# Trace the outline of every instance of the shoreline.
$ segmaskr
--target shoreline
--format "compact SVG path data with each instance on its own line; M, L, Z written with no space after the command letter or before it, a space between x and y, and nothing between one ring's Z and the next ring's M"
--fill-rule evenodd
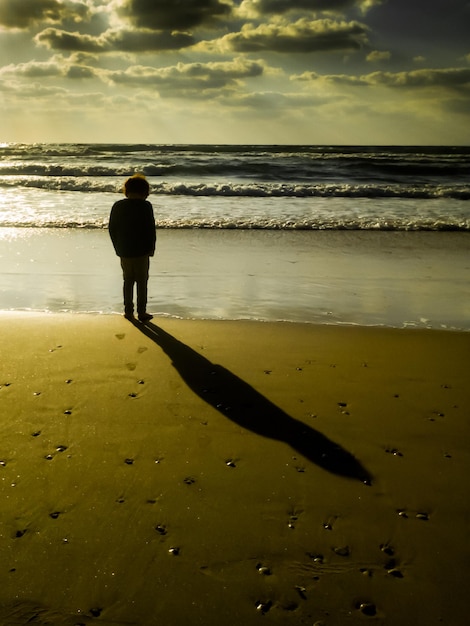
M33 618L57 625L83 623L182 624L252 626L264 618L284 624L362 624L366 618L381 624L445 624L456 626L466 623L467 601L464 581L470 572L467 536L469 453L467 360L470 349L469 333L421 329L393 329L272 322L156 319L144 326L117 315L2 314L0 393L3 414L0 450L0 490L2 496L0 622L25 624Z
M159 316L189 319L244 319L394 327L447 328L470 331L470 269L468 265L470 238L464 233L410 233L334 232L162 230L157 232L157 254L151 261L149 285L149 311ZM122 278L118 260L113 251L106 231L43 229L0 229L2 269L0 273L0 310L115 313L121 310Z

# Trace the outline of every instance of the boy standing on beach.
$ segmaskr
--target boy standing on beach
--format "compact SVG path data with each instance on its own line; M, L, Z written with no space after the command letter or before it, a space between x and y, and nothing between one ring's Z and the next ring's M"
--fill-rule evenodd
M128 319L134 319L134 304L133 300L134 284L137 284L137 309L138 319L142 322L150 320L153 316L146 311L147 301L147 287L149 271L149 258L154 255L156 240L156 228L152 204L146 200L151 190L147 181L142 175L134 175L127 180L124 185L124 191L126 198L118 201L112 206L109 222L109 232L116 254L120 257L123 276L124 316Z

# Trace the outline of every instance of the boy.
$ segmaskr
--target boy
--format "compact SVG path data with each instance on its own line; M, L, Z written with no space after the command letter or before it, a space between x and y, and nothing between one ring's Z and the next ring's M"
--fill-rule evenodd
M123 276L124 316L128 319L134 319L134 304L133 300L134 282L137 286L137 312L139 321L144 322L150 320L153 316L146 311L147 301L147 286L149 271L149 257L154 255L156 242L156 228L152 204L146 200L151 190L147 181L142 175L134 175L127 180L124 185L124 192L127 198L118 201L112 206L109 222L109 232L116 254L120 257Z

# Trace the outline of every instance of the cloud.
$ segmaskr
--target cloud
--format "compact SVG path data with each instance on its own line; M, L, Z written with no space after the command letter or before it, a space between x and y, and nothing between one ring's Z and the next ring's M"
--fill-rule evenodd
M384 0L244 0L241 5L240 10L240 14L253 17L258 15L283 14L290 12L306 11L316 13L343 13L352 8L359 8L363 14L373 6L381 4Z
M167 0L125 0L118 10L120 15L139 27L150 28L158 30L186 29L213 23L218 18L227 16L232 12L232 7L221 0L184 0L184 2Z
M8 28L14 28L25 29L32 25L44 22L60 22L66 19L72 19L75 21L80 21L86 19L90 16L90 10L88 6L82 2L69 1L63 2L56 0L0 0L0 23Z
M176 50L191 46L196 42L191 34L180 32L155 31L146 29L132 30L109 30L98 36L66 31L55 28L48 28L36 35L35 42L50 49L91 53L120 52L146 52L164 50Z
M59 77L74 79L79 79L92 78L96 76L96 72L92 67L58 57L47 62L40 62L32 61L15 65L11 64L0 69L0 78L16 78L39 79Z
M411 88L441 87L452 88L470 88L470 68L450 68L446 69L426 69L403 72L392 73L388 72L375 72L365 77L370 84L376 85L380 84L395 88L402 88L406 87Z
M45 98L55 98L66 94L68 92L64 89L56 86L45 86L38 82L30 82L26 84L25 83L6 81L0 80L0 91L14 99L16 98L21 103L28 99L36 103L38 99Z
M376 62L388 61L391 57L391 53L388 51L380 51L374 50L369 53L366 58L366 61L375 63Z
M104 43L101 36L97 37L77 32L70 32L54 28L47 28L36 35L34 39L37 44L43 45L51 49L66 51L78 51L92 53L103 51Z
M220 41L221 47L227 47L238 52L250 52L273 51L283 53L307 53L323 51L348 51L360 49L368 44L368 27L356 21L348 22L328 19L310 20L302 18L293 23L277 22L255 26L251 24L245 24L240 32L227 34Z
M383 86L391 88L407 88L411 89L434 88L464 89L470 91L470 68L449 68L445 69L424 69L400 72L375 72L361 76L347 75L323 75L313 72L306 72L291 77L293 81L315 82L319 81L352 86Z
M236 86L239 80L261 76L264 71L264 65L260 62L239 58L229 62L192 63L186 64L182 63L164 68L156 68L148 66L132 66L123 71L102 71L101 75L104 80L113 84L125 84L137 87L146 87L155 88L168 94L185 95L191 90L193 96L210 91Z
M191 34L182 32L155 31L144 29L131 31L125 30L107 32L104 36L108 48L119 51L128 52L141 52L163 50L175 50L185 48L193 45L196 41Z
M21 63L17 65L11 64L0 69L0 77L7 76L13 76L29 78L42 78L54 76L61 76L63 73L59 66L56 62L38 62L33 61L26 63Z
M251 93L243 93L231 94L226 97L223 102L226 107L233 108L249 108L263 116L268 111L279 111L277 110L292 111L295 109L309 109L327 104L331 101L331 97L318 94L294 93L270 92L253 92ZM335 103L343 98L335 96Z

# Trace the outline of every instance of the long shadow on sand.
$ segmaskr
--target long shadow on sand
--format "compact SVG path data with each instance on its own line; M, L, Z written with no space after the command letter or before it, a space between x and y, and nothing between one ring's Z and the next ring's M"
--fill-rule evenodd
M152 323L141 324L135 321L134 326L163 349L182 378L191 390L226 417L240 426L260 435L287 443L296 451L320 467L336 475L360 480L366 484L371 484L371 475L354 456L319 432L300 421L290 416L237 376L221 366L213 363L182 342Z

